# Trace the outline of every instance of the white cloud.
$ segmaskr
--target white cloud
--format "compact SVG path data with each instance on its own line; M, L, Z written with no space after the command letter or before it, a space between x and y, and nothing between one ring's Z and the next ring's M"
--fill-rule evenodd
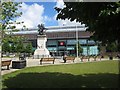
M47 15L43 15L44 13L44 9L46 9L42 6L44 5L40 5L36 3L35 3L31 5L27 5L26 3L22 3L22 6L20 10L18 11L22 11L23 15L22 13L21 17L17 18L16 21L19 22L23 22L24 20L24 23L22 24L16 24L18 25L13 24L17 27L15 28L22 28L25 24L26 28L37 28L37 25L43 23L44 25L47 21L47 23L52 21L53 23L55 21L56 22L57 13L54 17L48 17ZM74 22L76 21L71 22L71 21L67 19L65 20L59 20L57 21L59 26L63 26L63 24L66 25L72 25L81 24L79 23ZM57 7L61 8L65 7L63 0L57 0L56 5L53 7Z
M64 26L62 25L66 26L77 25L81 25L81 23L77 22L75 21L77 20L75 20L71 22L70 20L66 19L64 20L58 20L58 25L60 26Z
M71 21L67 19L63 20L59 19L57 21L59 26L64 26L62 25L66 26L77 25L81 25L81 22L76 22L76 20L72 21ZM54 16L54 20L56 20L57 14ZM84 25L83 23L82 25Z
M65 6L63 0L57 0L56 5L55 7L62 8L66 7Z
M44 19L45 17L43 15L44 11L44 7L36 3L32 4L33 5L28 5L24 3L22 3L22 8L19 10L23 12L21 13L23 13L21 17L17 18L16 21L20 22L24 21L25 22L21 25L22 24L16 25L16 28L22 28L24 24L27 28L32 28L37 27L38 24L44 23L45 20ZM46 18L48 19L47 15Z
M81 25L81 23L77 22L75 21L77 20L75 20L71 22L71 21L67 19L63 20L59 19L58 21L58 25L61 26L66 25L64 26L77 25ZM60 8L64 8L65 6L63 0L58 0L55 6L56 7ZM56 19L56 18L58 14L57 13L54 17L55 21Z

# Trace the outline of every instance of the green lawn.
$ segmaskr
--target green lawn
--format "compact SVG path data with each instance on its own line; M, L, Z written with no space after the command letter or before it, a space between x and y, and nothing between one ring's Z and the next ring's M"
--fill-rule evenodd
M4 88L78 88L76 87L81 88L117 88L118 86L118 82L119 66L119 62L114 60L108 60L110 61L93 62L81 63L77 64L55 65L43 66L31 67L19 70L9 74L3 75L3 83L2 83Z
M0 90L2 89L1 83L2 84L0 81Z

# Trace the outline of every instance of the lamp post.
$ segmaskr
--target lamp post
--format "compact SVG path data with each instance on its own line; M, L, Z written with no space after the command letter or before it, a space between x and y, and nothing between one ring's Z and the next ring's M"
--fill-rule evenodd
M78 35L77 24L76 26L76 54L78 60Z

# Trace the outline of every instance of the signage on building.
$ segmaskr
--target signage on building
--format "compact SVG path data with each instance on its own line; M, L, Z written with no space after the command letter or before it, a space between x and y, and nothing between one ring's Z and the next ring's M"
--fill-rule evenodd
M59 41L58 44L60 46L65 46L66 45L65 41Z

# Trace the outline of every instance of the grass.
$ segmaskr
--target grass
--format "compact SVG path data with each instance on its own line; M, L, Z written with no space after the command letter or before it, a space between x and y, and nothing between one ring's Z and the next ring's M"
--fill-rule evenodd
M111 60L107 61L95 62L81 63L77 64L59 65L39 66L35 67L31 67L23 69L13 72L9 74L3 75L2 80L3 78L2 85L3 83L3 88L118 88L118 84L119 66L119 62L114 60L115 61Z
M0 79L0 90L2 89L2 83ZM0 78L1 79L1 78Z

